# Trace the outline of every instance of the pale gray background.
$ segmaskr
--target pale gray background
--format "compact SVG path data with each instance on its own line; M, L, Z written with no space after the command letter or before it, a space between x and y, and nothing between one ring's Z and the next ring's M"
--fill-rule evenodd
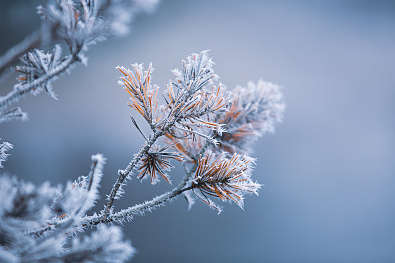
M110 40L93 47L89 52L89 67L79 66L54 84L61 101L54 101L45 94L35 97L29 96L19 103L29 114L29 121L8 123L0 127L0 137L16 145L4 170L26 180L41 183L47 180L63 183L88 172L91 154L101 152L108 158L101 194L109 193L118 168L124 168L143 141L130 122L129 116L136 114L127 106L128 96L117 84L119 74L113 67L137 62L152 63L156 69L152 79L163 88L171 76L170 69L180 66L180 60L190 53L210 49L222 82L231 87L261 78L283 85L287 104L285 119L274 136L266 136L257 143L254 156L259 159L253 177L264 185L260 196L247 198L244 211L233 205L224 205L224 213L219 216L202 203L197 203L189 213L182 198L143 217L138 217L124 227L125 234L139 251L132 262L395 262L395 172L394 158L395 98L395 6L393 1L194 1L162 1L154 14L138 16L131 34L124 38ZM25 1L1 1L0 5L1 15L1 52L40 25L34 13L34 3ZM126 196L115 207L122 208L173 188L165 182L153 186L135 179L128 184ZM3 95L10 89L15 76L10 76L0 90ZM178 169L171 175L175 185L181 179L182 171ZM104 202L98 202L99 210Z

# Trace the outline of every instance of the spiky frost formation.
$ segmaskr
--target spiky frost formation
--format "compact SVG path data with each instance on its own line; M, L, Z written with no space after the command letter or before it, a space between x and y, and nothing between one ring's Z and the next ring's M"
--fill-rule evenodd
M37 188L33 183L18 182L15 178L10 178L6 176L0 176L0 196L2 194L0 211L15 222L23 222L19 230L26 231L40 227L48 223L55 224L66 219L79 220L94 204L98 196L98 189L102 175L101 171L104 163L104 159L102 155L98 154L92 156L92 162L91 169L88 176L80 176L74 183L69 182L65 188L57 187L51 187L48 182Z
M27 53L20 58L22 65L16 66L15 70L21 74L17 79L21 86L32 83L32 82L49 73L60 63L61 49L59 45L56 45L54 49L50 52L46 53L44 51L36 49ZM53 98L57 99L56 95L53 92L51 82L55 79L51 79L36 86L32 91L33 95L38 95L41 91L45 91Z
M202 52L199 54L193 54L187 57L187 60L183 62L182 70L172 70L176 76L176 80L170 82L164 95L167 104L158 106L158 93L159 87L150 85L152 67L151 63L146 71L144 71L142 64L132 64L132 70L119 66L116 68L122 72L120 85L130 94L132 103L128 104L145 118L153 130L169 129L165 132L170 132L174 130L180 130L185 132L189 135L207 136L206 134L198 133L196 127L201 128L208 128L222 134L222 125L214 121L215 115L222 111L229 102L228 94L223 84L215 85L213 81L217 77L212 69L213 61L207 56L207 52Z
M170 179L166 172L171 170L170 169L174 167L171 165L170 160L173 159L179 161L183 160L181 156L176 153L170 152L166 152L167 147L160 148L156 145L151 148L151 150L142 157L138 170L140 170L139 177L141 180L147 175L149 176L152 184L156 184L159 180L158 176L163 177L166 181L170 183Z
M268 132L274 132L274 128L275 124L281 122L285 108L284 98L279 86L271 83L259 80L257 84L251 82L245 87L237 86L233 94L233 99L231 104L224 115L218 115L219 123L223 124L226 128L226 132L218 136L219 144L219 148L230 153L240 153L244 154L249 152L252 144L257 138Z
M18 107L8 110L6 110L3 112L0 111L0 124L1 124L5 122L16 120L19 120L24 121L28 119L27 115L24 111L23 113L20 107Z
M86 176L81 176L73 183L69 183L64 190L60 187L51 187L48 182L38 187L33 184L19 181L14 177L0 175L0 262L125 262L135 252L128 242L122 241L122 233L117 227L104 227L93 233L91 237L87 237L81 240L76 236L71 237L70 235L82 230L81 223L87 211L94 203L97 198L97 189L99 185L104 158L101 154L92 156L91 172Z
M166 102L166 111L169 119L175 118L175 129L182 130L192 135L202 136L203 135L195 132L196 128L208 128L216 131L221 134L223 130L222 125L214 121L215 115L223 111L230 101L226 87L220 83L216 85L214 81L218 78L213 69L213 60L207 56L207 51L204 51L199 54L194 53L186 58L188 59L182 61L182 70L176 69L172 71L176 78L173 82L172 80L167 87Z
M132 66L133 70L118 66L117 68L124 76L121 77L120 85L122 85L125 90L131 96L129 106L136 110L140 114L144 117L147 122L153 127L155 127L159 121L158 94L159 87L155 85L152 87L150 83L152 67L152 64L150 64L147 71L144 71L142 64L133 64Z
M57 98L52 90L51 83L64 73L69 72L74 65L80 61L87 66L87 59L85 55L89 46L110 36L119 36L127 33L131 21L135 14L141 11L151 11L160 0L47 0L43 5L38 7L38 13L42 19L41 30L32 34L21 43L10 49L7 53L0 57L0 75L11 67L11 65L21 56L21 64L13 69L21 73L13 90L4 96L0 96L0 124L7 121L18 119L26 120L26 115L18 108L11 109L11 105L15 103L24 96L29 93L37 94L44 90L52 97ZM38 50L38 46L50 46L60 42L66 43L69 53L61 57L61 46L56 44L54 49L50 51Z
M193 134L191 139L186 132L182 131L173 131L164 135L166 136L165 142L170 145L176 150L184 157L184 161L195 162L199 154L200 150L204 147L208 140L204 137ZM199 131L200 134L208 134L208 130L204 131ZM214 138L210 138L210 142L215 140Z
M53 262L101 262L106 263L121 262L125 262L132 257L136 250L127 242L123 241L123 234L120 228L113 226L109 227L105 226L100 226L97 231L93 232L91 236L86 237L81 240L77 237L73 238L71 246L65 254L58 256L57 261Z
M196 188L200 193L199 197L202 201L211 206L212 206L212 202L207 196L207 195L219 198L223 201L232 201L242 208L243 208L243 199L245 194L248 193L258 194L258 190L261 186L261 185L252 181L250 172L252 164L254 160L246 156L242 156L234 154L229 160L224 153L216 156L213 152L207 151L204 156L199 156L199 163L191 186L196 192Z
M76 216L74 215L84 216L89 209L93 207L98 197L98 188L100 187L100 183L102 175L103 166L105 162L105 158L100 154L96 154L91 157L92 162L90 171L87 176L81 176L77 178L74 182L68 182L65 189L63 193L56 198L51 204L51 208L55 210L58 215L65 216Z
M68 44L72 53L75 53L82 49L87 47L90 42L98 40L100 30L99 27L103 25L103 20L98 15L100 6L100 2L96 1L83 0L78 4L71 0L52 1L46 6L38 6L38 13L41 17L47 30L48 38L51 38L63 40ZM56 27L56 31L52 30Z
M104 214L109 214L114 201L119 196L118 191L123 191L124 180L130 177L133 169L137 167L143 158L147 165L143 167L140 176L144 177L147 173L151 175L151 183L156 181L153 176L157 172L168 181L164 173L151 165L157 165L164 170L168 169L168 165L164 164L160 165L148 153L159 137L165 135L169 138L180 138L180 134L185 138L191 138L202 137L215 144L216 142L212 135L214 130L218 134L222 134L223 130L222 125L214 121L216 115L221 113L230 102L228 93L222 84L215 85L214 80L218 77L214 74L212 61L207 54L207 50L198 54L194 53L182 62L182 70L173 70L176 77L175 81L171 81L164 95L166 105L158 105L158 93L159 87L151 84L151 63L146 71L141 64L132 64L132 70L120 66L116 67L123 74L119 83L127 92L130 96L132 101L129 105L144 117L153 132L152 136L146 137L141 130L134 119L132 118L134 124L146 140L145 144L130 162L126 169L118 171L119 176L108 196L108 200Z
M37 228L45 224L47 220L57 215L50 209L49 204L61 191L60 189L51 187L47 184L37 187L31 183L18 182L15 177L13 179L6 176L0 176L0 203L1 201L0 210L1 218L6 218L16 224L20 224L20 230L27 230L33 228Z
M193 205L195 204L195 200L191 192L192 191L188 191L184 192L184 197L188 205L188 211L190 211L191 210Z
M6 161L9 154L6 152L13 148L13 145L7 142L3 142L1 143L0 144L0 168L4 168L3 167L2 163ZM1 142L1 138L0 137L0 142Z
M134 157L125 169L118 172L118 178L113 187L103 210L90 216L85 215L96 201L104 159L100 154L92 156L92 165L88 176L81 176L72 183L68 183L64 190L60 188L51 188L48 184L38 188L30 184L19 183L15 180L7 179L0 184L0 194L10 198L0 206L0 259L19 262L21 257L29 257L31 262L89 262L93 261L110 262L124 262L134 250L129 244L121 242L120 231L113 228L103 229L82 241L72 238L71 242L66 242L70 235L82 231L84 227L109 222L123 223L132 219L134 215L142 215L163 205L169 200L183 194L188 203L189 210L193 203L192 192L202 201L221 213L221 208L208 197L214 197L225 201L234 202L243 209L245 194L257 194L261 185L252 181L251 176L252 158L236 153L246 151L249 142L266 132L272 131L275 123L281 121L284 105L282 95L277 86L260 81L256 86L250 82L247 89L238 87L232 97L223 85L214 83L216 77L212 69L212 61L205 52L188 56L181 70L175 70L176 80L170 83L164 97L166 104L158 106L158 87L150 85L151 73L151 64L146 72L141 65L134 64L132 71L122 67L117 67L122 73L121 84L131 97L131 107L144 117L149 124L153 133L146 137L132 116L133 123L145 139L144 145ZM170 159L183 161L186 174L181 183L174 189L145 202L114 212L113 202L122 195L125 179L129 178L135 168L140 171L139 179L149 177L154 184L160 176L170 183L169 176L165 173L171 169ZM19 70L25 74L19 81L26 81L36 74L38 79L46 78L46 74L38 75L52 57L48 54L36 52L31 67L36 67L37 71ZM5 151L11 146L3 143L0 147L0 163L6 159ZM168 146L160 147L157 140L162 136L166 137L165 142ZM178 153L166 152L169 147L176 149ZM37 80L20 85L33 85ZM25 247L35 247L27 253ZM0 108L5 105L0 99ZM17 230L18 236L11 236ZM9 182L16 182L12 187Z
M59 0L57 1L50 1L47 5L38 7L38 12L43 20L43 25L46 30L47 37L57 39L65 40L67 44L71 47L72 52L85 48L89 45L99 40L103 40L105 37L125 35L128 31L129 25L136 12L143 11L151 11L155 5L160 1L156 0L148 0L144 1L136 0L104 0L100 1L94 0L82 0L78 1L68 0Z
M212 59L208 57L206 50L198 54L194 53L182 61L182 69L172 70L176 78L168 84L167 89L164 93L165 105L158 105L158 87L150 84L152 69L151 63L145 72L141 64L134 64L132 70L122 67L117 67L123 74L120 83L129 94L132 102L130 106L143 116L150 126L153 132L151 136L146 137L132 117L133 122L146 141L143 147L130 163L125 170L120 170L118 179L108 197L105 214L109 214L114 200L119 196L118 191L122 192L125 178L129 177L135 167L140 170L140 179L149 175L152 183L156 182L157 175L161 175L165 180L169 180L164 171L170 168L170 162L164 162L160 155L153 155L151 149L158 138L164 135L166 144L170 145L182 155L184 162L193 163L189 168L184 164L187 174L182 184L187 183L194 171L187 171L195 166L199 167L202 160L199 156L207 150L216 151L223 157L236 158L234 153L247 154L250 146L255 139L266 132L273 132L275 123L281 121L285 106L282 94L278 86L260 80L257 84L249 83L247 88L237 87L233 94L227 91L223 84L215 84L217 77L214 72ZM238 205L243 206L242 195L225 191L216 193L219 198L224 199L228 198L235 201ZM210 190L203 188L200 192L204 200L212 207L216 206L203 194L208 194ZM257 189L258 185L248 181L247 177L243 177L243 181L248 183L243 190L248 192L247 185Z
M199 90L203 89L212 82L212 80L219 77L214 73L213 67L214 63L212 59L208 55L208 51L202 51L200 54L194 53L190 55L184 60L182 62L182 69L175 69L171 72L176 76L176 80L171 82L175 87L181 90L186 90L187 92L194 93Z

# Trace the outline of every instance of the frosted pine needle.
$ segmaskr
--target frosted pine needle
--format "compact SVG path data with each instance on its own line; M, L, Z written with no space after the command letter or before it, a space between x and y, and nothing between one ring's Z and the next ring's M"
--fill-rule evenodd
M209 150L205 155L199 157L199 164L193 180L192 187L198 189L205 198L201 200L210 205L209 199L206 201L207 195L217 197L224 201L232 201L242 208L243 206L243 197L245 193L249 193L258 194L258 190L261 185L252 181L250 177L250 171L253 163L253 159L246 156L242 156L235 154L229 159L225 158L225 154L221 154L217 156Z
M188 59L182 61L182 70L176 69L171 72L176 76L176 80L172 83L177 89L185 90L191 94L193 94L202 89L206 86L211 84L213 79L215 79L218 77L214 73L213 66L214 64L211 58L208 57L208 51L204 51L199 54L194 53L186 58Z
M163 94L166 104L158 106L158 92L159 88L155 85L151 86L151 76L152 68L151 63L145 72L142 64L133 64L131 69L119 66L117 68L122 74L120 83L130 96L131 100L130 106L146 119L150 125L152 130L160 130L179 129L185 132L187 136L201 136L210 140L210 136L204 133L199 133L196 128L207 128L215 131L221 135L224 130L224 125L215 121L216 114L224 112L226 107L230 102L230 96L223 84L214 85L214 81L216 77L212 68L213 62L207 55L206 51L199 54L191 54L183 64L182 70L174 70L173 72L176 76L176 80L169 83L167 87L167 91Z
M141 180L147 175L149 176L152 184L156 184L159 180L158 176L163 177L166 181L170 183L170 179L166 173L166 171L170 171L173 167L170 162L170 158L179 161L183 161L182 157L176 153L170 152L164 152L169 147L164 147L160 148L154 145L148 153L142 157L138 170L140 170L139 177Z
M166 112L170 120L175 119L177 127L183 129L191 135L194 133L195 127L206 127L221 133L223 129L222 125L214 121L215 114L220 113L230 101L225 86L222 84L215 85L214 82L217 78L212 67L214 63L207 55L207 50L198 54L193 54L187 57L187 60L182 62L182 70L173 70L177 80L168 83L167 90L165 97L167 103ZM201 135L196 132L195 135Z
M187 132L174 129L165 134L166 137L165 142L170 145L179 153L184 157L184 161L195 162L199 152L203 148L206 143L206 139L201 136L192 136L192 139ZM200 131L201 134L205 133L204 131ZM197 128L193 129L197 131Z
M36 49L27 53L20 58L22 65L15 66L15 71L21 73L17 79L17 80L21 86L29 84L43 76L49 74L57 66L58 66L61 54L61 47L58 45L56 45L52 52L45 53L41 50ZM52 88L50 80L39 85L33 90L33 94L37 94L44 90L53 98L57 99L56 95L53 93Z
M148 123L155 128L155 124L159 121L157 114L158 108L158 86L154 85L152 88L150 82L151 77L152 65L150 64L147 71L144 71L142 64L132 64L133 71L120 66L116 67L124 76L121 77L120 83L123 87L128 93L131 97L131 103L128 104L145 118Z

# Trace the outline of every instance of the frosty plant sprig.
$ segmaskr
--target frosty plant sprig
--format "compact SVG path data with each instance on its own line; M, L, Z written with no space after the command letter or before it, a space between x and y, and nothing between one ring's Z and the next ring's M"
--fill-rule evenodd
M52 83L66 72L70 73L71 69L80 62L87 66L87 52L89 47L110 37L117 37L125 35L128 31L130 23L135 14L144 11L151 11L160 0L48 0L36 8L42 22L40 29L12 48L0 57L0 83L2 79L1 76L6 74L11 69L19 72L18 82L10 92L4 96L0 96L0 123L15 120L27 120L27 115L18 107L12 108L12 105L25 95L30 93L35 95L44 91L56 100L56 95L52 88ZM20 64L14 66L19 58ZM67 47L62 53L62 46Z
M191 192L204 202L221 212L220 207L210 200L209 196L218 198L223 201L232 201L243 208L243 196L247 193L257 194L260 185L252 181L251 176L253 160L247 156L249 142L269 131L273 132L275 123L281 121L285 105L278 86L261 81L256 86L250 82L247 88L238 87L234 93L226 90L224 84L216 83L217 77L214 73L212 60L205 51L198 54L191 54L182 64L182 69L173 71L177 79L170 81L162 95L165 99L165 104L159 105L159 86L151 84L152 64L145 71L140 64L133 64L131 69L117 67L122 74L120 84L130 96L129 106L144 118L151 128L152 134L147 137L132 116L132 121L145 140L144 144L125 169L119 171L117 180L108 196L105 208L99 215L86 218L86 224L96 224L103 222L121 221L132 218L134 214L141 214L163 204L169 199L184 193L189 201L193 197L187 192ZM170 182L171 178L167 173L172 167L170 160L182 161L187 172L180 184L171 191L144 203L116 212L112 211L114 200L121 197L124 192L125 180L132 178L134 169L139 171L138 178L142 179L148 176L154 185L160 177ZM165 146L159 146L159 137L165 137ZM178 153L171 152L170 148Z
M105 223L122 223L132 220L135 215L142 215L163 205L168 201L182 195L186 198L190 210L196 199L221 213L221 202L232 202L243 208L245 195L257 194L261 185L252 178L253 167L256 160L250 156L253 142L267 132L274 132L274 125L281 121L285 106L280 88L276 85L262 81L229 91L219 80L213 69L214 64L206 51L186 57L180 68L172 71L175 76L166 86L161 88L151 82L152 65L133 64L130 68L117 66L121 76L119 82L130 98L129 105L133 111L131 121L142 136L144 143L125 168L119 171L115 182L105 200L99 201L99 190L105 158L100 154L91 155L91 165L86 174L63 186L51 186L48 182L37 186L0 173L0 262L125 262L132 256L135 250L128 241L124 241L121 229L116 226L107 227ZM40 28L0 57L0 84L7 72L16 71L19 75L12 90L0 97L0 125L9 121L27 119L27 114L13 105L27 94L47 93L52 98L57 99L53 86L53 82L80 62L87 66L87 52L90 46L107 38L126 35L132 18L139 12L152 10L160 0L45 0L36 10L42 21ZM115 210L115 200L121 198L126 189L126 181L147 179L154 185L160 181L179 182L173 189L144 202L119 210ZM14 145L0 140L0 169L4 167ZM145 134L137 122L136 115L140 115L150 128L149 133ZM173 174L172 169L175 162L183 163L185 175ZM88 227L96 228L91 235L81 234ZM97 209L96 203L104 204L103 209Z
M139 165L150 171L151 182L156 184L157 173L169 181L167 177L161 170L170 168L170 164L162 168L158 162L171 158L175 159L174 154L161 151L150 151L160 137L167 134L173 136L180 129L183 133L183 138L192 139L196 136L200 136L206 138L208 142L215 144L215 140L211 135L210 129L221 134L223 129L221 124L214 121L216 115L225 110L230 101L225 90L220 83L217 87L213 84L216 77L213 70L211 60L207 55L206 51L199 54L193 54L184 61L182 71L175 70L176 80L170 82L164 95L166 104L158 106L159 100L158 92L159 88L155 85L151 86L151 64L146 72L141 65L133 64L133 71L122 67L117 67L122 74L120 83L130 96L131 103L128 104L145 118L152 130L153 134L149 136L144 145L125 169L119 171L119 176L109 196L104 213L108 215L115 199L119 197L126 178L130 177L135 167ZM137 128L141 131L134 119L133 121ZM140 164L141 159L147 160ZM176 158L180 160L181 156Z
M186 198L189 210L195 202L195 197L220 213L223 208L217 203L226 202L234 203L243 209L245 195L258 194L261 185L252 178L252 173L256 160L248 155L251 153L251 143L267 132L274 132L274 125L281 121L285 106L280 88L276 85L259 80L257 84L250 82L247 87L238 87L233 91L229 91L219 80L213 69L214 64L206 50L198 54L192 54L182 61L181 69L173 70L176 79L170 81L163 90L151 82L152 67L151 63L145 70L142 64L133 64L131 68L117 66L121 74L119 82L130 98L129 106L134 112L131 120L145 142L123 170L119 170L116 180L107 198L103 209L91 215L86 215L98 200L98 192L105 158L99 154L92 156L92 164L88 175L79 178L65 187L50 187L48 183L38 188L5 176L0 177L0 194L10 198L0 198L0 234L5 236L4 241L0 240L0 259L5 258L9 261L32 262L123 262L131 256L134 250L128 242L122 241L121 231L115 227L108 228L101 225L108 223L122 223L132 220L135 215L142 215L163 205L168 201L182 195ZM144 202L117 211L114 206L115 200L121 198L125 190L126 182L133 178L146 179L153 184L159 183L160 177L167 182L180 181L178 185L171 190ZM39 54L36 50L36 55L24 56L24 61L35 65L37 60L47 56L48 68L37 67L36 71L29 72L36 75L45 74L55 57L51 55ZM98 230L82 240L72 234L83 231L88 226L99 226ZM0 166L4 163L12 146L3 142L0 146ZM182 176L170 173L175 161L183 164L186 173ZM134 115L140 115L150 128L149 134L144 133L135 119ZM24 74L20 78L20 82L28 82L30 76L25 68L18 68ZM38 88L46 90L48 86L41 84ZM16 231L19 236L15 239L11 234ZM73 239L65 246L67 238ZM33 248L27 251L24 247Z

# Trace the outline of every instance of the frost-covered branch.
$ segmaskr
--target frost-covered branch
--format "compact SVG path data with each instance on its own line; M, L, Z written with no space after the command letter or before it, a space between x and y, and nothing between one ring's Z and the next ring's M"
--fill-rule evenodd
M195 162L180 184L172 190L154 198L152 200L144 202L111 214L103 218L101 215L96 215L86 217L83 222L83 225L97 225L101 223L108 222L116 222L120 223L132 220L134 215L143 215L146 211L151 211L165 204L169 200L176 197L184 192L192 189L191 187L187 187L188 183L198 167L198 163ZM210 144L208 141L205 146L200 149L199 155L204 154Z
M118 171L118 178L113 187L110 194L107 199L107 203L104 212L105 217L109 214L114 202L114 200L120 198L120 197L123 193L123 189L121 188L125 185L124 181L131 175L133 169L143 157L143 156L147 154L149 150L156 141L161 135L160 133L155 133L145 144L139 151L135 156L129 163L126 168L126 169Z
M39 47L41 42L41 33L42 32L38 31L32 34L24 39L23 41L14 46L3 55L0 58L0 77L3 73L3 72L11 67L13 63L17 61L19 57L28 52L28 51Z
M72 238L70 247L64 253L54 253L50 255L44 253L32 256L31 254L27 254L26 256L22 257L21 262L46 262L50 263L55 262L106 262L110 263L115 262L125 262L135 253L135 249L130 244L130 242L123 241L123 231L118 227L113 226L109 227L101 225L98 229L90 235L81 239L77 237ZM48 247L53 242L46 242ZM45 246L45 251L49 250Z
M82 230L81 223L88 209L92 207L98 197L97 190L99 186L104 158L98 154L92 156L92 163L90 173L86 176L80 176L74 183L69 182L66 187L51 187L48 182L38 187L30 183L25 183L4 175L0 176L0 262L110 262L124 262L133 255L134 249L129 242L123 242L122 231L116 227L108 227L102 226L89 237L80 238L71 234Z
M27 114L24 112L22 112L21 108L17 107L9 110L3 111L5 112L0 112L0 124L2 124L2 123L14 120L23 120L21 121L27 120Z
M129 106L141 114L150 126L154 133L131 161L125 170L119 170L119 176L110 193L102 218L97 218L97 222L118 220L123 215L127 217L146 209L148 210L161 204L185 191L185 182L171 191L155 198L148 202L127 209L117 213L111 213L114 201L123 193L124 180L131 177L134 168L140 169L140 180L149 171L152 183L156 182L156 173L162 176L166 181L170 181L159 166L170 168L169 162L164 166L163 161L166 156L162 154L153 154L149 151L156 143L157 139L163 135L167 137L167 143L180 153L188 161L192 161L197 166L201 160L200 151L205 144L201 140L211 143L212 152L219 152L230 149L227 154L221 154L215 158L222 159L227 155L231 157L230 162L234 162L235 152L246 153L243 149L256 137L267 131L273 131L275 122L281 121L284 105L281 93L276 85L259 81L257 88L250 82L247 89L238 86L233 96L221 84L216 87L212 80L217 79L212 67L213 63L205 51L199 54L192 54L182 64L182 70L173 70L177 80L170 82L165 93L166 105L158 105L158 86L150 84L151 74L151 63L146 72L140 64L132 64L133 70L122 67L117 67L123 75L120 83L132 98ZM201 188L199 198L211 206L216 207L204 194L214 190L216 196L223 200L234 200L238 205L243 206L243 196L223 188L253 189L254 194L260 185L250 182L248 188L245 184L249 179L243 177L237 186L222 182L219 188L215 189L208 182L195 184L201 186L206 186L205 190ZM237 148L226 148L229 144ZM134 125L141 131L133 118ZM213 168L217 173L223 170ZM221 142L215 146L217 141Z
M119 36L127 34L130 22L135 14L141 11L151 11L159 0L106 0L102 1L94 0L49 0L42 6L38 6L38 13L42 19L41 30L33 34L20 43L13 47L0 58L0 74L12 65L19 56L22 63L13 69L23 74L17 78L19 83L15 85L14 89L6 95L0 98L0 123L16 119L25 119L26 115L18 108L11 109L11 105L28 93L38 94L42 91L46 92L52 97L56 99L51 83L64 72L70 70L74 64L78 62L87 63L86 52L90 46L111 36ZM57 43L65 43L69 50L69 54L61 57L61 48L56 44L54 50L46 51L37 49L39 45L51 46ZM10 114L18 111L15 109L19 109L17 114Z
M232 93L221 83L216 83L212 60L205 51L198 54L192 54L183 62L181 70L174 70L175 80L170 81L163 95L165 103L160 105L158 97L160 87L151 83L151 64L145 72L141 64L132 64L132 70L122 67L118 67L122 75L120 83L130 97L129 106L142 116L151 129L152 134L147 137L132 116L132 122L146 141L124 170L119 170L117 179L108 195L104 209L90 216L86 215L96 202L105 159L99 154L92 156L92 163L88 176L81 176L64 187L50 187L48 183L38 187L4 176L0 177L0 259L19 262L123 262L134 252L129 243L121 241L120 231L116 228L103 228L101 223L121 223L132 220L135 215L142 215L163 205L168 201L184 194L189 210L194 202L194 196L220 213L223 209L210 198L225 202L233 202L243 209L245 194L257 194L261 185L253 181L251 173L255 159L248 156L252 141L267 132L273 132L275 123L281 122L285 106L280 88L276 85L261 81L256 84L249 83L247 88L239 87ZM49 76L53 78L67 70L73 63L70 59L82 59L78 56L71 55L59 62L59 53L56 49L52 52L31 51L22 58L24 65L17 68L21 74L16 91L28 93L22 89L31 86L34 92L45 91L53 96ZM126 182L137 170L139 179L149 178L154 185L161 177L170 183L172 178L168 173L173 167L170 163L175 160L183 163L186 174L177 187L150 200L115 212L113 202L122 196ZM89 226L100 226L96 233L82 240L71 236ZM6 159L10 144L3 142L0 146L0 166ZM19 95L10 95L0 107L6 109ZM10 110L8 116L20 114L20 110ZM76 44L72 50L83 51ZM48 251L51 246L57 247L54 251ZM17 230L17 236L11 235ZM71 39L76 36L66 35Z
M217 138L219 142L219 148L224 151L228 152L232 154L236 152L246 154L250 153L253 143L265 133L274 133L276 123L282 122L283 114L286 106L285 105L283 95L279 86L272 83L259 80L256 84L252 82L247 83L247 87L237 86L232 95L232 103L227 112L219 117L218 122L222 124L227 128L227 132L222 134L218 134Z
M151 64L146 72L140 64L133 64L133 71L123 67L117 67L122 74L120 83L130 96L131 101L128 105L143 116L150 126L154 133L146 142L124 170L118 171L118 178L113 187L109 196L104 212L104 219L109 215L114 202L123 192L124 181L131 176L133 170L139 163L143 157L149 155L149 151L156 142L158 138L164 135L173 133L178 128L184 131L187 127L187 136L191 137L197 135L207 138L210 138L202 133L198 133L196 129L189 128L193 126L203 127L216 130L218 133L222 133L222 126L212 121L210 116L219 113L229 103L221 85L214 86L213 81L216 77L212 68L213 64L212 60L207 56L207 52L205 51L198 54L193 54L187 57L187 61L183 61L182 75L179 70L175 70L176 80L172 82L168 85L166 105L162 105L158 107L158 86L150 84ZM151 178L152 184L157 181ZM159 171L152 166L153 171ZM151 165L155 163L151 161Z
M180 185L172 190L154 198L152 200L144 202L111 214L103 218L99 215L95 215L87 217L83 222L83 225L96 225L102 223L115 222L120 223L126 221L130 221L134 215L143 215L146 211L151 211L159 207L164 205L167 201L175 197L176 197L184 192L193 189L188 187L182 187L186 185L182 182Z
M13 91L12 91L5 96L0 98L0 110L4 110L16 102L22 97L28 93L33 91L42 85L51 81L68 70L72 66L75 61L80 61L80 58L78 57L79 53L75 54L77 55L68 56L62 63L58 65L52 70L46 74L35 80L27 84L23 85L16 85Z

